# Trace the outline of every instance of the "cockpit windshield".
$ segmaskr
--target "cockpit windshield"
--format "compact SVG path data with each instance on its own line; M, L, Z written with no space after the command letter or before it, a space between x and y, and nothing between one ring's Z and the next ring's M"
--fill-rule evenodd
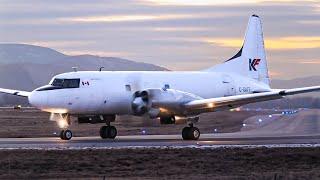
M57 79L54 79L51 85L56 87L67 88L79 88L80 80L81 79L61 79L55 78Z
M44 91L53 90L62 89L79 88L80 86L80 80L79 78L75 79L66 79L56 78L52 80L51 84L47 85L37 89L37 91Z

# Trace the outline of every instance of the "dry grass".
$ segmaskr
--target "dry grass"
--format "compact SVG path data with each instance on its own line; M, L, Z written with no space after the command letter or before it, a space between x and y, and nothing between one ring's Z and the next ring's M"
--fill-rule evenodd
M131 149L109 150L85 150L63 151L25 150L0 151L0 179L19 179L50 178L85 178L102 179L103 177L119 179L127 178L130 179L320 179L320 148L286 148L230 149L193 149L187 148L185 149Z
M59 134L59 129L55 122L49 120L49 113L41 112L34 109L29 109L14 110L10 108L5 109L0 109L0 122L1 126L0 131L0 137L39 137L58 136L53 133ZM203 114L197 124L202 133L212 133L216 127L219 132L232 132L239 131L242 126L242 122L247 118L258 114L262 114L267 112L218 112L214 113ZM114 124L118 129L118 135L138 135L142 133L142 130L146 129L148 134L179 134L185 125L160 125L159 120L146 119L138 117L128 116L120 116ZM78 124L75 118L73 118L70 128L73 132L74 136L98 136L99 128L104 124Z

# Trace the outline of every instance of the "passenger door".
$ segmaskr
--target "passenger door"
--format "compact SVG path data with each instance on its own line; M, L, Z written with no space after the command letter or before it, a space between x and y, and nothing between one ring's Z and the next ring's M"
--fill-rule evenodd
M227 75L223 75L222 82L224 89L224 96L231 96L236 94L236 91L234 82L231 76Z

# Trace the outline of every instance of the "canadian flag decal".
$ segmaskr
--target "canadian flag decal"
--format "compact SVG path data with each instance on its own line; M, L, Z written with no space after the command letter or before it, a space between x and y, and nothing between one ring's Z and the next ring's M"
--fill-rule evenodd
M89 84L90 86L89 81L82 81L82 85L84 86L85 85L89 86Z

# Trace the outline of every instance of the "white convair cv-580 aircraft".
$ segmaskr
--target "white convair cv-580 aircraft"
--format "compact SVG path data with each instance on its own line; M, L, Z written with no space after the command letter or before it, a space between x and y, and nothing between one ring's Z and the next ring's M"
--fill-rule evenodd
M277 99L290 95L320 90L320 86L289 89L271 89L269 80L261 22L257 15L251 15L249 21L243 45L237 54L223 63L202 71L190 72L145 72L141 71L133 72L126 71L120 72L85 71L63 73L54 77L48 85L38 88L31 92L7 89L0 89L0 92L27 97L30 104L43 111L50 112L52 119L56 119L62 128L60 135L61 139L69 141L72 137L72 132L66 128L70 123L70 116L77 116L79 123L107 123L100 130L100 137L114 139L117 134L117 129L109 124L114 121L117 115L123 115L148 116L152 118L160 118L160 122L164 124L175 124L178 120L183 119L189 125L182 130L182 136L184 140L197 140L200 136L200 130L193 125L199 120L199 114L230 109L249 103Z

